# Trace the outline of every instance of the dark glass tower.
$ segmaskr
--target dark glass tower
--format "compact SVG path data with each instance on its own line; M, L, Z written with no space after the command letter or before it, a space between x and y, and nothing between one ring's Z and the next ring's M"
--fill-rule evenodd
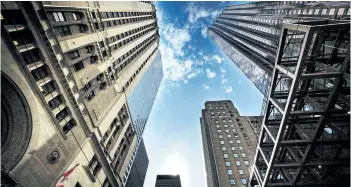
M181 185L180 176L178 175L157 175L157 177L155 187L181 187Z

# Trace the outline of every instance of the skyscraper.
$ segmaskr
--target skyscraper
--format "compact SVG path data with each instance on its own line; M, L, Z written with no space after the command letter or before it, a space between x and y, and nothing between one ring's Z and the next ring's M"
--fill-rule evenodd
M155 187L181 187L181 183L180 176L178 175L157 175Z
M162 77L162 65L158 48L159 36L154 5L149 2L122 2L72 1L68 2L54 1L44 2L1 2L1 36L2 110L2 184L13 186L53 186L61 180L64 173L73 168L74 170L69 176L65 186L106 186L120 187L125 186L142 138L142 132L151 109ZM154 86L147 89L148 95L133 94L145 88L145 81ZM142 126L137 123L139 116L144 120ZM142 100L134 104L137 99Z
M258 2L246 4L228 6L222 12L213 23L213 24L208 30L208 34L212 39L223 51L252 82L264 96L264 106L266 106L268 90L271 81L272 73L276 57L276 53L279 46L279 41L281 34L282 24L287 23L318 20L333 19L349 19L351 12L349 2L324 2L302 1L277 1L273 2ZM286 50L290 53L296 53L296 49L292 48ZM290 83L281 84L284 87L289 87ZM262 114L263 114L265 107L263 107ZM297 56L297 54L291 56Z
M251 117L241 116L231 101L227 100L221 101L207 101L205 104L205 109L202 110L202 115L200 119L201 126L202 140L205 162L207 183L208 187L233 186L237 186L246 185L249 175L249 166L252 159L257 141L257 132L255 132L255 128L260 127L260 118L256 117Z

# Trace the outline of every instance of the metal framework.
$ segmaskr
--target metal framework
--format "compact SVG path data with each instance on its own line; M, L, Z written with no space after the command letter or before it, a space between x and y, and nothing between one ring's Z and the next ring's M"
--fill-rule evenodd
M338 21L326 20L324 21L303 22L296 24L283 24L281 37L271 83L268 102L262 124L259 140L250 174L249 186L350 186L350 87L350 21Z

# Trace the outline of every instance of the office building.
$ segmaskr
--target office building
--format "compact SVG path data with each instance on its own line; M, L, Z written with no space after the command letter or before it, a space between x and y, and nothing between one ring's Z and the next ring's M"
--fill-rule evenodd
M220 101L206 101L205 105L205 109L202 110L202 115L200 119L201 126L202 140L206 172L207 183L208 187L235 186L246 186L249 175L249 167L256 147L257 139L257 128L260 128L261 121L259 117L254 117L240 116L238 111L230 100L224 100Z
M178 175L157 175L155 187L181 187L181 183L180 176Z
M143 187L144 182L147 171L148 166L149 162L145 146L143 140L141 140L138 150L135 157L134 163L130 172L126 185L126 187Z
M158 48L159 38L155 8L151 2L144 2L60 1L34 2L1 2L1 30L2 124L2 169L1 167L2 183L8 186L34 186L39 187L54 186L62 179L65 172L74 168L64 186L120 187L125 186L133 165L139 146L143 147L142 134L136 129L142 129L133 121L134 111L142 111L143 107L147 108L142 114L143 120L149 114L162 77L162 67ZM148 99L145 104L135 105L131 103L140 96L133 96L133 90L144 88L145 80L154 85L149 95L143 97ZM145 166L137 168L143 168L139 172L144 174ZM150 79L149 70L155 75ZM143 159L147 160L146 152Z
M276 63L274 67L267 108L263 121L258 144L252 166L250 170L250 186L260 187L277 186L350 186L350 79L350 21L320 20L322 21L309 21L292 24L285 23L282 28L282 33ZM290 87L283 90L276 88L282 80L287 80L291 83ZM288 52L287 48L295 47L298 56Z
M210 37L236 65L257 88L264 96L264 99L261 114L264 114L270 84L280 38L282 33L281 31L283 23L290 23L295 22L332 19L349 19L351 12L349 2L335 2L299 1L273 1L269 2L258 2L246 4L234 5L226 7L213 23L213 25L207 30ZM290 86L291 82L281 83L282 90ZM295 48L285 49L290 53L295 53L291 56L297 56Z

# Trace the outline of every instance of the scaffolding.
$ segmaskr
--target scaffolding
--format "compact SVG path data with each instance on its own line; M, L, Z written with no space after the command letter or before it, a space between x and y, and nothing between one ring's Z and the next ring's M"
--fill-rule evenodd
M249 186L253 187L260 186L350 186L350 71L350 21L343 21L323 20L325 21L302 22L295 24L283 24L282 32L269 93L268 102L263 120L258 144L252 166L250 171Z

